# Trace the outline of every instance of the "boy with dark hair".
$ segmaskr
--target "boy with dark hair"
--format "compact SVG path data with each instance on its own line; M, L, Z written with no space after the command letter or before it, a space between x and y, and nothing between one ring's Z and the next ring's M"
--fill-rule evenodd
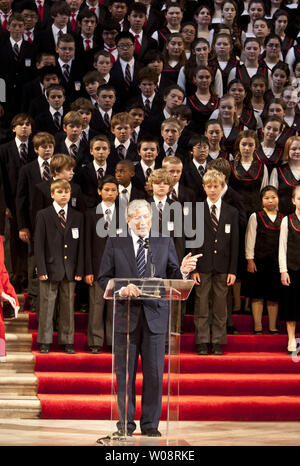
M195 134L190 138L188 147L193 160L188 161L184 166L183 173L183 181L184 185L192 189L196 196L196 201L203 201L206 197L205 193L202 186L202 179L204 174L206 170L207 159L209 151L209 142L206 136L198 135Z
M39 47L39 51L44 51L52 53L55 53L56 47L60 36L71 32L70 24L68 24L71 11L69 5L64 1L59 1L53 3L50 10L50 15L52 20L52 24L42 31L39 35L39 39L38 43Z
M133 120L127 112L122 112L114 115L111 121L111 132L115 138L112 143L111 152L109 158L110 161L114 167L120 160L127 159L134 161L138 161L139 159L137 152L137 148L136 144L131 141L131 135L134 128Z
M117 21L112 18L108 18L105 22L102 28L102 32L101 34L104 44L104 50L110 53L111 59L113 64L117 59L118 57L118 53L115 41L115 38L117 35L121 30L120 25Z
M135 41L134 52L135 56L139 61L143 61L143 59L148 50L157 49L157 42L153 39L145 34L143 30L144 25L146 17L147 7L142 3L138 2L134 2L130 7L128 12L127 19L129 23L129 32L134 35Z
M99 77L103 82L108 84L110 81L110 72L113 64L113 60L111 54L106 50L100 50L94 54L94 59L93 64L94 68L98 71Z
M110 84L104 84L98 87L96 97L96 102L94 102L95 109L93 113L91 124L92 128L98 132L104 134L111 139L111 121L114 114L114 107L116 100L116 92L114 87Z
M35 129L37 132L42 131L46 131L54 135L58 134L62 129L62 125L64 116L66 112L66 107L64 106L65 100L65 91L64 87L58 84L53 84L47 88L46 93L46 98L48 103L48 107L47 111L40 113L35 119Z

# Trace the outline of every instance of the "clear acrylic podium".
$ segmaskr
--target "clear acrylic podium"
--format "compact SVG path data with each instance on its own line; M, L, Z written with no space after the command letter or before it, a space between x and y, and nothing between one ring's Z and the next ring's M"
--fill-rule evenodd
M111 400L111 410L112 432L117 431L116 424L118 420L125 434L120 437L110 436L110 445L121 444L136 444L137 436L129 436L127 422L128 415L129 359L129 346L131 329L138 317L141 307L137 301L156 300L163 301L166 308L166 320L168 320L168 329L166 337L166 352L164 365L162 407L161 416L165 421L165 428L160 430L167 443L170 438L176 438L178 430L177 425L179 418L179 388L180 366L180 338L181 316L181 301L187 300L194 284L193 280L148 278L144 279L113 279L109 281L105 291L104 298L113 300L112 364ZM135 386L136 390L136 418L140 417L142 385L142 375L139 370L141 363L139 359ZM140 296L136 298L124 298L120 293L120 289L130 284L136 285L140 291ZM117 383L118 364L122 366L122 379L120 382L120 375Z

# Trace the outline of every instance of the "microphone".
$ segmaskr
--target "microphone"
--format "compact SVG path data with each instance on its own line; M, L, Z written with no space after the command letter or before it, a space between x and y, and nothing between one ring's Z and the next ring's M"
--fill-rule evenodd
M151 249L149 237L144 240L144 248L148 250L149 252L151 264L150 270L151 278L154 278L155 274L155 266L153 260L152 250Z

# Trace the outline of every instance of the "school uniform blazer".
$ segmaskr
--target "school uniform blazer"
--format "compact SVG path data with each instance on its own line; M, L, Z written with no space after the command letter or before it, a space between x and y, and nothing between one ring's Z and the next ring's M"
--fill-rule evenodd
M17 188L16 201L16 208L18 228L20 230L24 228L28 228L32 232L32 204L34 196L35 190L36 185L42 182L42 176L41 178L40 167L37 159L21 167Z
M164 16L160 10L155 8L152 5L150 8L149 15L147 19L147 23L145 28L144 26L144 31L147 36L150 37L154 32L155 31L163 26L164 22Z
M138 162L135 166L135 174L133 178L132 177L132 181L139 190L141 190L145 191L145 186L146 180L143 169L140 162ZM161 168L161 164L156 158L154 168L155 169Z
M45 131L53 135L57 134L58 132L62 131L62 128L63 118L66 112L66 110L64 110L63 114L61 117L60 127L58 128L55 126L53 118L51 112L47 109L46 111L42 113L37 115L35 119L34 129L34 133L40 132L41 131Z
M105 124L101 114L100 111L95 108L93 112L92 117L90 122L90 126L97 134L102 133L100 134L105 134L107 137L111 139L112 135L110 128L110 125L108 128ZM112 117L115 113L113 110L112 115Z
M92 157L89 150L89 146L87 145L81 140L78 147L78 155L76 158L76 166L75 170L76 170L81 167L87 165L92 159ZM55 146L54 153L55 154L61 153L69 155L69 151L65 143L65 139L60 139L62 138L57 137Z
M80 186L87 208L91 208L95 206L100 202L100 198L97 192L98 186L98 181L96 172L92 161L85 166L81 167L75 175L74 180ZM115 171L113 166L107 161L107 167L105 175L114 175Z
M15 202L16 197L18 180L19 176L19 172L23 164L20 158L18 149L14 139L13 140L0 146L0 161L3 179L3 184L6 206L14 213L16 209ZM36 155L34 151L33 146L31 141L29 141L28 146L28 156L27 163L29 163L35 159L36 159Z
M27 83L24 84L22 92L22 112L28 113L31 101L35 99L37 97L42 97L43 95L41 86L40 77L36 77L36 78Z
M145 57L145 56L149 50L154 50L158 48L158 44L157 41L144 33L143 34L141 48L138 54L135 54L137 60L138 59L142 63Z
M214 232L208 205L206 200L204 203L204 241L202 247L193 250L193 254L201 253L202 257L197 261L197 272L208 273L213 272L227 274L237 274L238 253L239 241L239 221L238 210L222 201L218 228L216 233Z
M85 275L93 274L97 280L101 262L109 232L107 230L107 235L103 236L97 234L97 223L102 220L104 215L100 206L99 208L95 207L86 211L85 216ZM117 227L119 226L119 207L117 202L115 205L114 214L112 220L112 225L117 226L113 233L115 236Z
M141 159L137 152L137 144L136 144L132 142L131 141L126 154L126 159L130 160L133 162L137 162ZM107 160L114 168L121 159L118 152L113 143L111 146L111 150Z
M34 249L38 276L47 275L50 282L61 282L65 277L69 281L73 281L75 276L79 276L83 277L84 273L84 217L80 212L68 207L67 219L65 229L61 226L59 218L53 206L53 205L37 213L36 226L34 240Z
M56 46L55 41L52 30L52 23L51 25L44 29L40 32L38 38L38 42L39 52L48 52L57 55L56 52ZM67 33L70 34L74 35L69 24L67 26Z
M239 213L239 226L242 228L246 228L247 224L247 216L245 208L243 199L241 195L239 193L229 186L226 192L222 198L223 201L237 209Z
M132 238L129 234L125 237L108 238L105 248L100 267L98 282L101 288L105 290L109 280L113 278L138 278L138 273ZM155 276L164 279L169 278L178 279L182 278L173 239L168 237L150 237L150 245L155 266ZM148 299L142 302L131 300L131 312L130 327L129 331L133 332L136 328L142 304L149 328L152 333L164 335L167 330L168 316L168 302L163 300L152 300ZM150 277L150 260L147 260L145 278ZM120 324L117 332L126 333L127 327ZM154 350L152 358L156 359ZM124 301L125 306L128 302ZM153 349L149 349L149 353Z
M183 168L182 181L185 186L193 190L195 194L197 202L198 201L203 201L206 197L206 195L202 185L202 178L192 160L191 162L186 163Z
M126 89L126 85L121 65L119 60L116 60L112 68L110 73L111 79L111 83L116 90L116 98L115 110L119 112L120 111L126 111L126 102L131 99L136 98L138 94L137 77L140 70L144 65L135 59L134 63L134 67L132 79L128 91L124 89Z
M53 181L53 179L49 179L51 180L41 182L34 186L34 194L32 204L32 227L35 228L36 218L39 211L48 207L52 205L53 201L51 197L51 184ZM86 206L85 201L82 194L80 186L72 180L70 181L71 188L71 197L69 202L69 206L77 210L83 214L86 210Z

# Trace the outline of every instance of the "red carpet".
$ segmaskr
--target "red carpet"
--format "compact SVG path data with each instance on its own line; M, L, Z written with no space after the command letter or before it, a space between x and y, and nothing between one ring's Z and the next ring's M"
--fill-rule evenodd
M225 356L208 356L200 357L195 354L192 316L186 316L185 323L186 333L181 337L180 378L180 406L179 410L180 420L277 421L300 421L300 364L293 361L291 356L286 356L287 334L275 336L266 333L261 336L252 335L252 319L250 315L234 315L235 324L242 334L237 336L228 336L228 344L224 346ZM67 355L61 352L55 334L51 354L43 355L38 353L36 316L30 313L29 327L32 332L33 341L32 348L36 358L35 373L38 379L38 395L42 405L41 418L70 419L110 419L111 404L110 399L112 354L91 355L87 352L86 337L87 315L76 313L75 355ZM164 390L162 419L166 419L167 394L167 379L164 379ZM138 374L136 386L138 396L137 418L140 414L141 374ZM285 332L285 323L279 323L280 329ZM170 385L176 385L176 375ZM167 370L167 356L164 369ZM176 403L176 397L170 401Z

